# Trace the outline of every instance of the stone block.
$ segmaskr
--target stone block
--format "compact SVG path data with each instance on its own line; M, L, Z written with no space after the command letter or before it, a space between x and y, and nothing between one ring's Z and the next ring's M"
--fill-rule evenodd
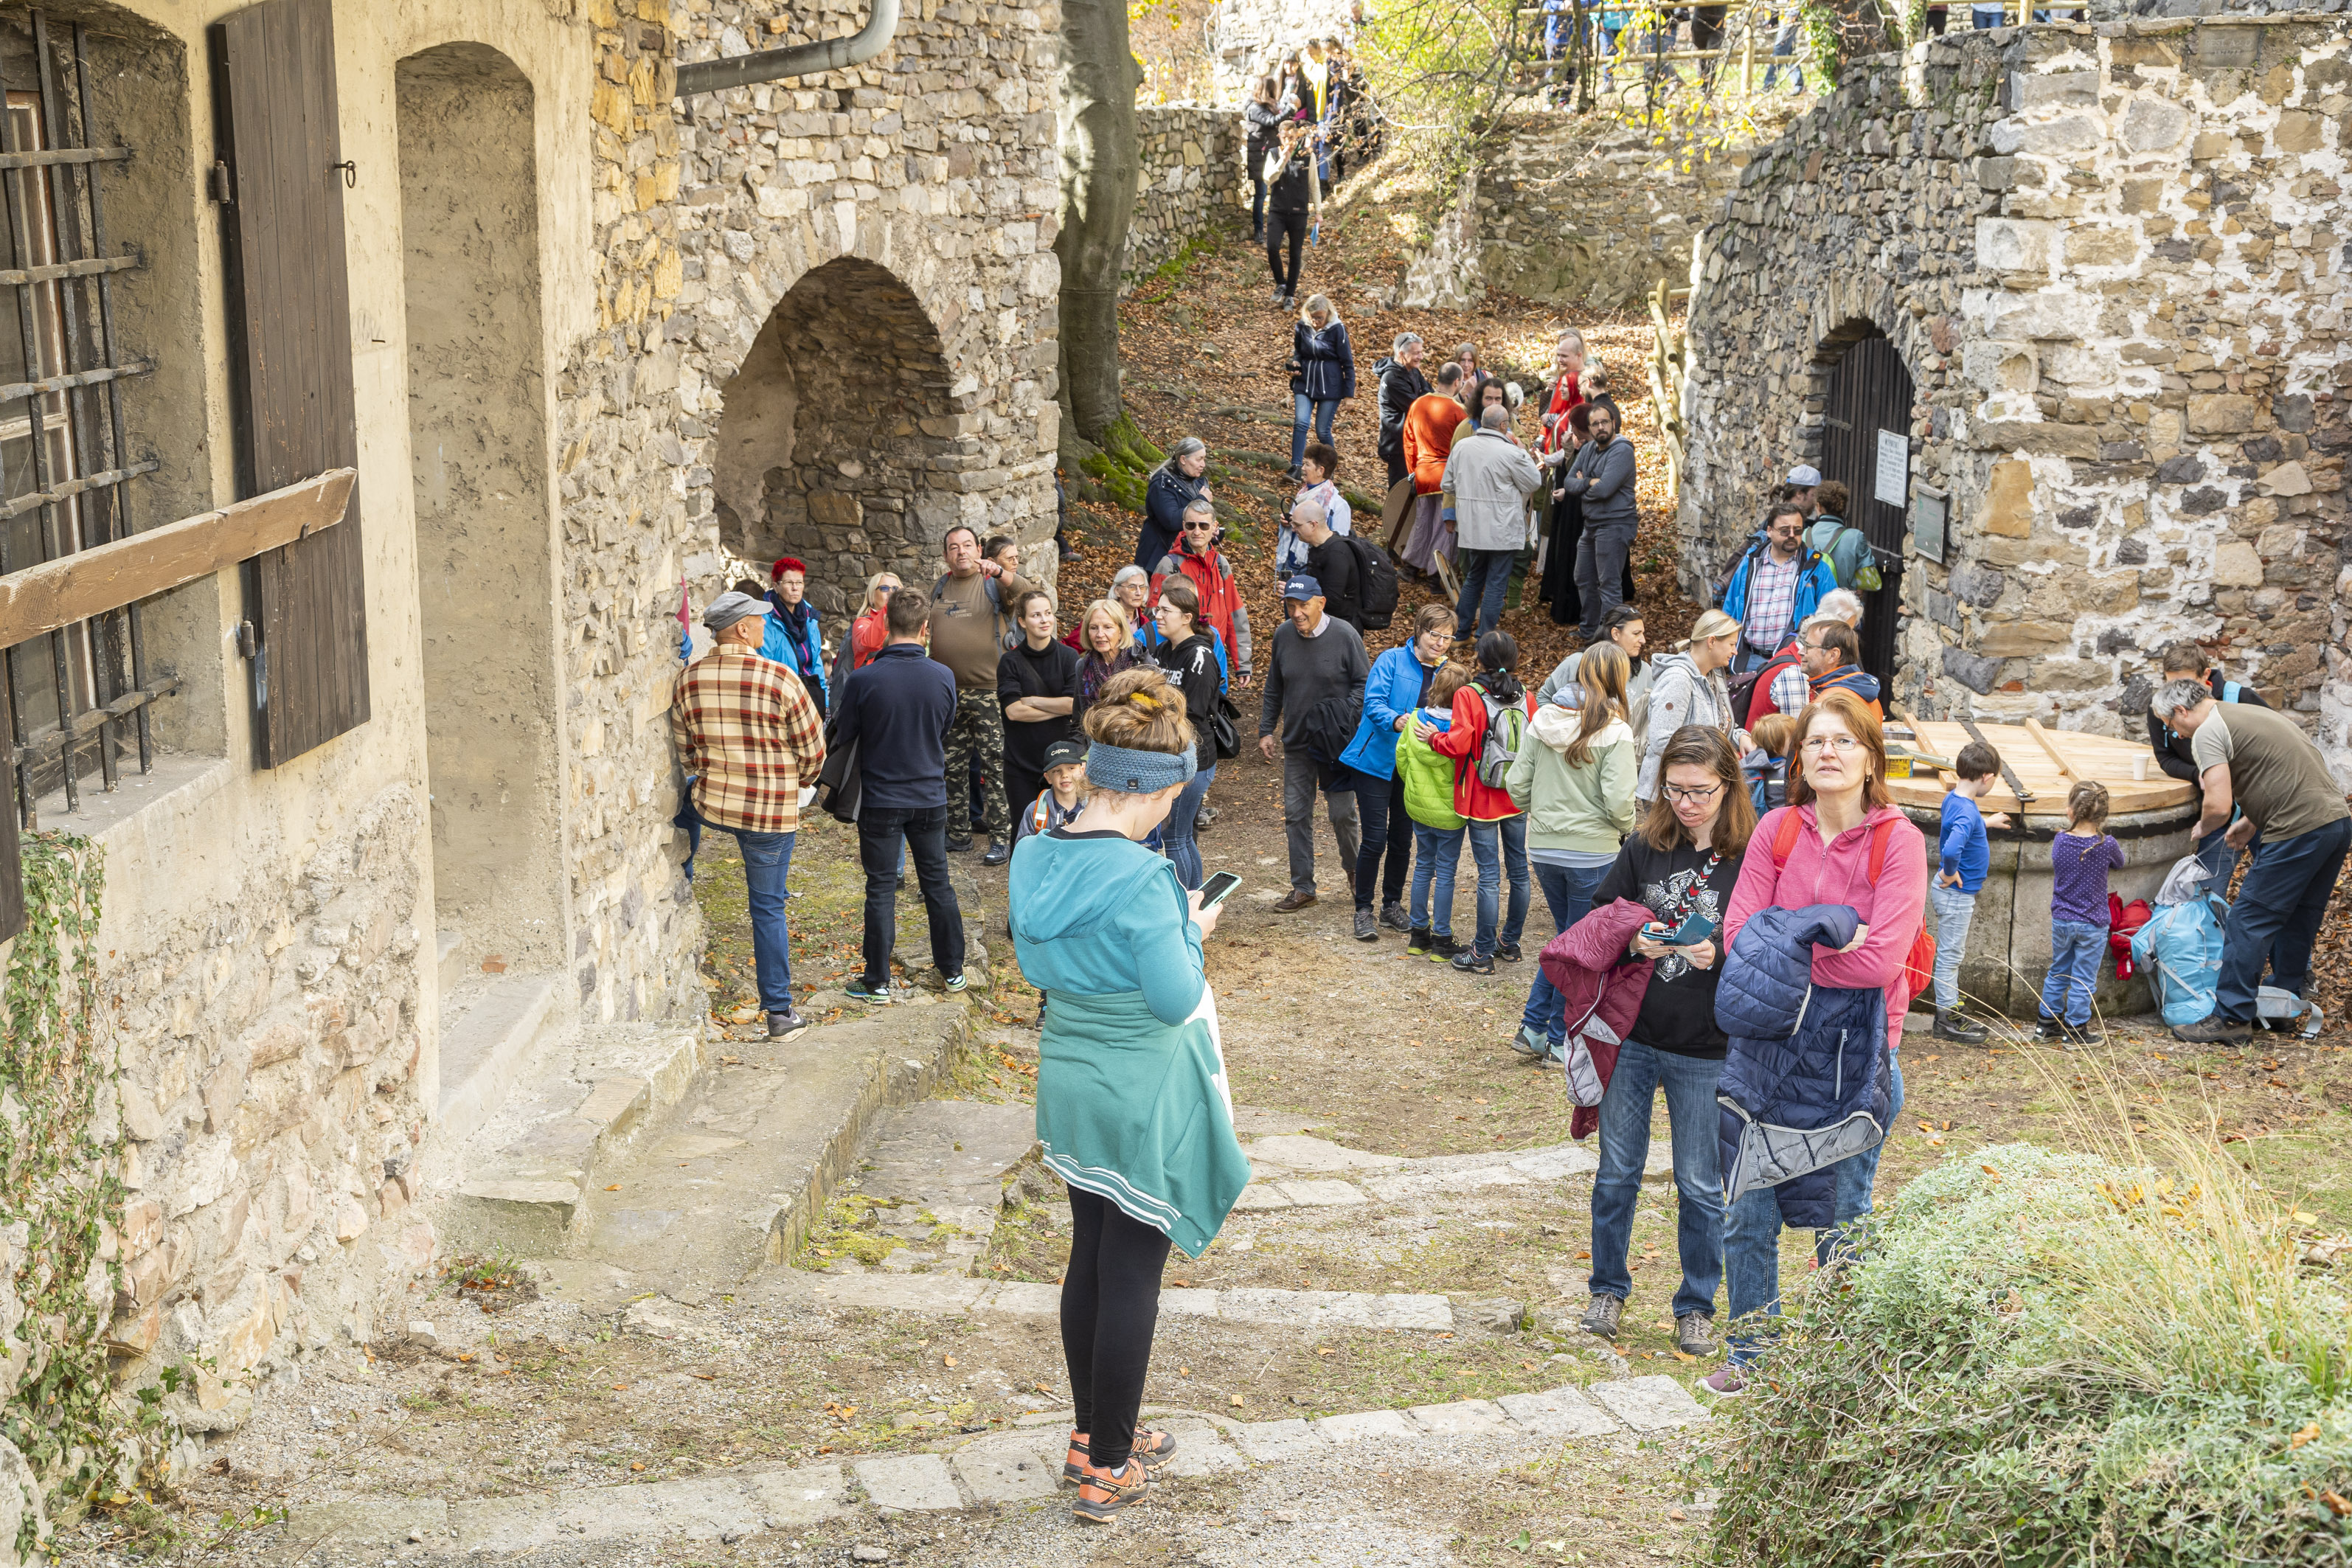
M2089 107L2097 103L2099 79L2095 70L2071 70L2038 75L2021 75L2015 79L2015 106L2020 111L2044 107Z
M1236 1423L1229 1428L1235 1444L1248 1458L1266 1463L1328 1452L1331 1441L1323 1432L1302 1418L1265 1423Z
M2263 581L2263 561L2254 545L2242 540L2230 539L2221 542L2216 548L2210 582L2217 588L2258 587Z
M935 1453L880 1458L855 1461L850 1468L874 1505L914 1511L954 1511L963 1506L947 1461Z
M2273 133L2273 145L2283 153L2305 153L2316 151L2320 146L2325 121L2321 115L2308 110L2289 110L2282 111Z
M1981 449L2020 451L2027 454L2097 460L2101 445L2096 428L2090 426L2025 420L1989 420L1972 426L1973 442Z
M1979 525L1986 533L2019 538L2030 536L2032 525L2032 471L2030 464L2021 458L1995 462L1990 468Z
M2274 497L2294 497L2311 494L2314 488L2307 471L2302 462L2291 461L2281 464L2261 477L2260 483L2263 490Z
M1496 1404L1514 1423L1538 1436L1554 1438L1574 1438L1607 1436L1618 1430L1614 1423L1586 1397L1585 1392L1570 1385L1541 1393L1501 1395Z
M1182 1316L1212 1318L1219 1315L1219 1292L1213 1289L1164 1289L1160 1298L1160 1309L1162 1316Z
M1276 1184L1266 1183L1252 1183L1244 1187L1233 1205L1233 1212L1258 1212L1292 1207L1292 1200L1282 1192Z
M2250 395L2232 394L2205 394L2191 395L2188 401L2188 430L2194 435L2222 435L2245 433L2253 427L2256 413L2256 400Z
M1423 1431L1438 1436L1485 1436L1503 1434L1509 1429L1507 1419L1500 1406L1487 1400L1469 1400L1441 1405L1409 1407L1406 1414Z
M1710 1419L1708 1411L1675 1380L1661 1374L1593 1385L1589 1392L1597 1402L1636 1432L1656 1432Z
M1420 1430L1402 1412L1395 1410L1374 1410L1344 1414L1318 1419L1311 1424L1332 1444L1343 1446L1371 1439L1411 1438L1420 1435Z
M2071 625L2055 625L2042 620L2009 622L1990 626L1980 632L1977 639L1978 652L1991 658L2029 657L2054 652L2071 647L2074 634Z
M1996 216L1986 216L1977 219L1976 242L1979 265L1993 271L2047 271L2057 227L2052 223Z
M2087 114L2071 113L2045 121L2026 124L2013 119L1998 121L1992 129L1990 142L1995 153L2067 156L2096 151L2106 140L2098 121Z
M2117 132L2118 140L2132 153L2145 155L2167 151L2178 145L2190 121L2186 110L2166 100L2149 97L2135 97L2125 109Z
M839 1467L820 1465L786 1470L755 1470L745 1476L747 1489L754 1505L760 1509L770 1530L783 1530L815 1523L845 1511L844 1476Z
M313 1506L299 1506L289 1509L288 1530L301 1541L313 1546L333 1541L348 1551L405 1550L413 1536L446 1542L450 1535L449 1505L440 1499L363 1498L346 1501Z
M2072 226L2066 233L2063 247L2063 260L2068 267L2117 267L2129 265L2137 259L2138 232L2124 226Z
M1029 1432L1003 1434L980 1439L957 1451L953 1458L954 1469L972 1496L982 1502L1004 1502L1052 1496L1058 1484L1063 1452L1060 1435Z
M1278 1184L1279 1190L1295 1205L1301 1206L1343 1206L1367 1204L1370 1200L1363 1192L1348 1183L1335 1180L1289 1180Z

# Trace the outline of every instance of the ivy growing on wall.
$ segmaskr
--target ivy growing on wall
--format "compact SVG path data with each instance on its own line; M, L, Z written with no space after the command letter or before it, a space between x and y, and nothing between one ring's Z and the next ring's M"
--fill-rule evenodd
M0 1432L23 1454L44 1486L56 1495L80 1498L139 1463L142 1432L156 1423L152 1405L125 1408L112 1397L104 1342L117 1274L106 1243L121 1217L122 1188L110 1152L97 1136L100 1090L117 1073L112 1039L99 997L97 938L105 868L101 848L84 837L48 833L27 835L21 848L27 921L9 952L0 1004L7 1026L0 1062L0 1226L10 1258L4 1289L21 1315L5 1349L16 1365L14 1384L0 1394ZM35 1549L36 1515L28 1498L18 1550Z

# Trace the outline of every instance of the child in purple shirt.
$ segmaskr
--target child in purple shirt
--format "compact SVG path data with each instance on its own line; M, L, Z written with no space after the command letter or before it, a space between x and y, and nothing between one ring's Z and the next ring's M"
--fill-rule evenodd
M2119 842L2103 831L2111 805L2105 786L2086 781L2075 784L2068 796L2069 827L2055 837L2053 847L2053 885L2052 914L2053 958L2042 994L2037 1040L2081 1041L2086 1037L2101 956L2109 932L2108 876L2126 863Z

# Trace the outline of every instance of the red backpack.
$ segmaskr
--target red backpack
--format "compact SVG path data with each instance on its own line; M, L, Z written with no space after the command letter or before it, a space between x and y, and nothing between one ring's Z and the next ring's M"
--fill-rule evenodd
M1906 989L1906 1000L1921 994L1931 980L1937 951L1936 940L1923 926L1904 959L1900 977ZM1784 868L1802 826L1797 808L1783 808L1772 847L1776 879ZM1889 818L1879 825L1871 837L1866 872L1867 881L1874 887L1883 870L1888 844L1896 819Z

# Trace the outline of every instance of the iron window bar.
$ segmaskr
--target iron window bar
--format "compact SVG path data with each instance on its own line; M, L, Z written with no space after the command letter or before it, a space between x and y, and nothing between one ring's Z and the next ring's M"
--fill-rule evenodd
M127 483L160 465L131 455L123 412L122 382L154 369L152 361L120 363L112 289L114 277L142 264L134 248L115 253L107 233L100 173L130 158L128 148L92 145L97 122L87 28L72 26L69 59L54 40L45 12L28 14L34 91L8 84L0 115L0 180L11 266L0 269L0 288L14 291L22 377L0 385L0 438L13 446L20 422L31 483L18 494L0 494L0 573L50 561L133 532ZM22 824L34 828L44 776L54 767L68 812L78 810L85 750L93 749L105 790L117 789L125 723L135 731L141 773L153 770L150 705L181 688L178 679L149 679L141 609L136 604L47 634L47 711L28 714L23 665L37 661L40 642L0 651L11 729L8 750ZM38 523L26 531L16 520L36 512Z

